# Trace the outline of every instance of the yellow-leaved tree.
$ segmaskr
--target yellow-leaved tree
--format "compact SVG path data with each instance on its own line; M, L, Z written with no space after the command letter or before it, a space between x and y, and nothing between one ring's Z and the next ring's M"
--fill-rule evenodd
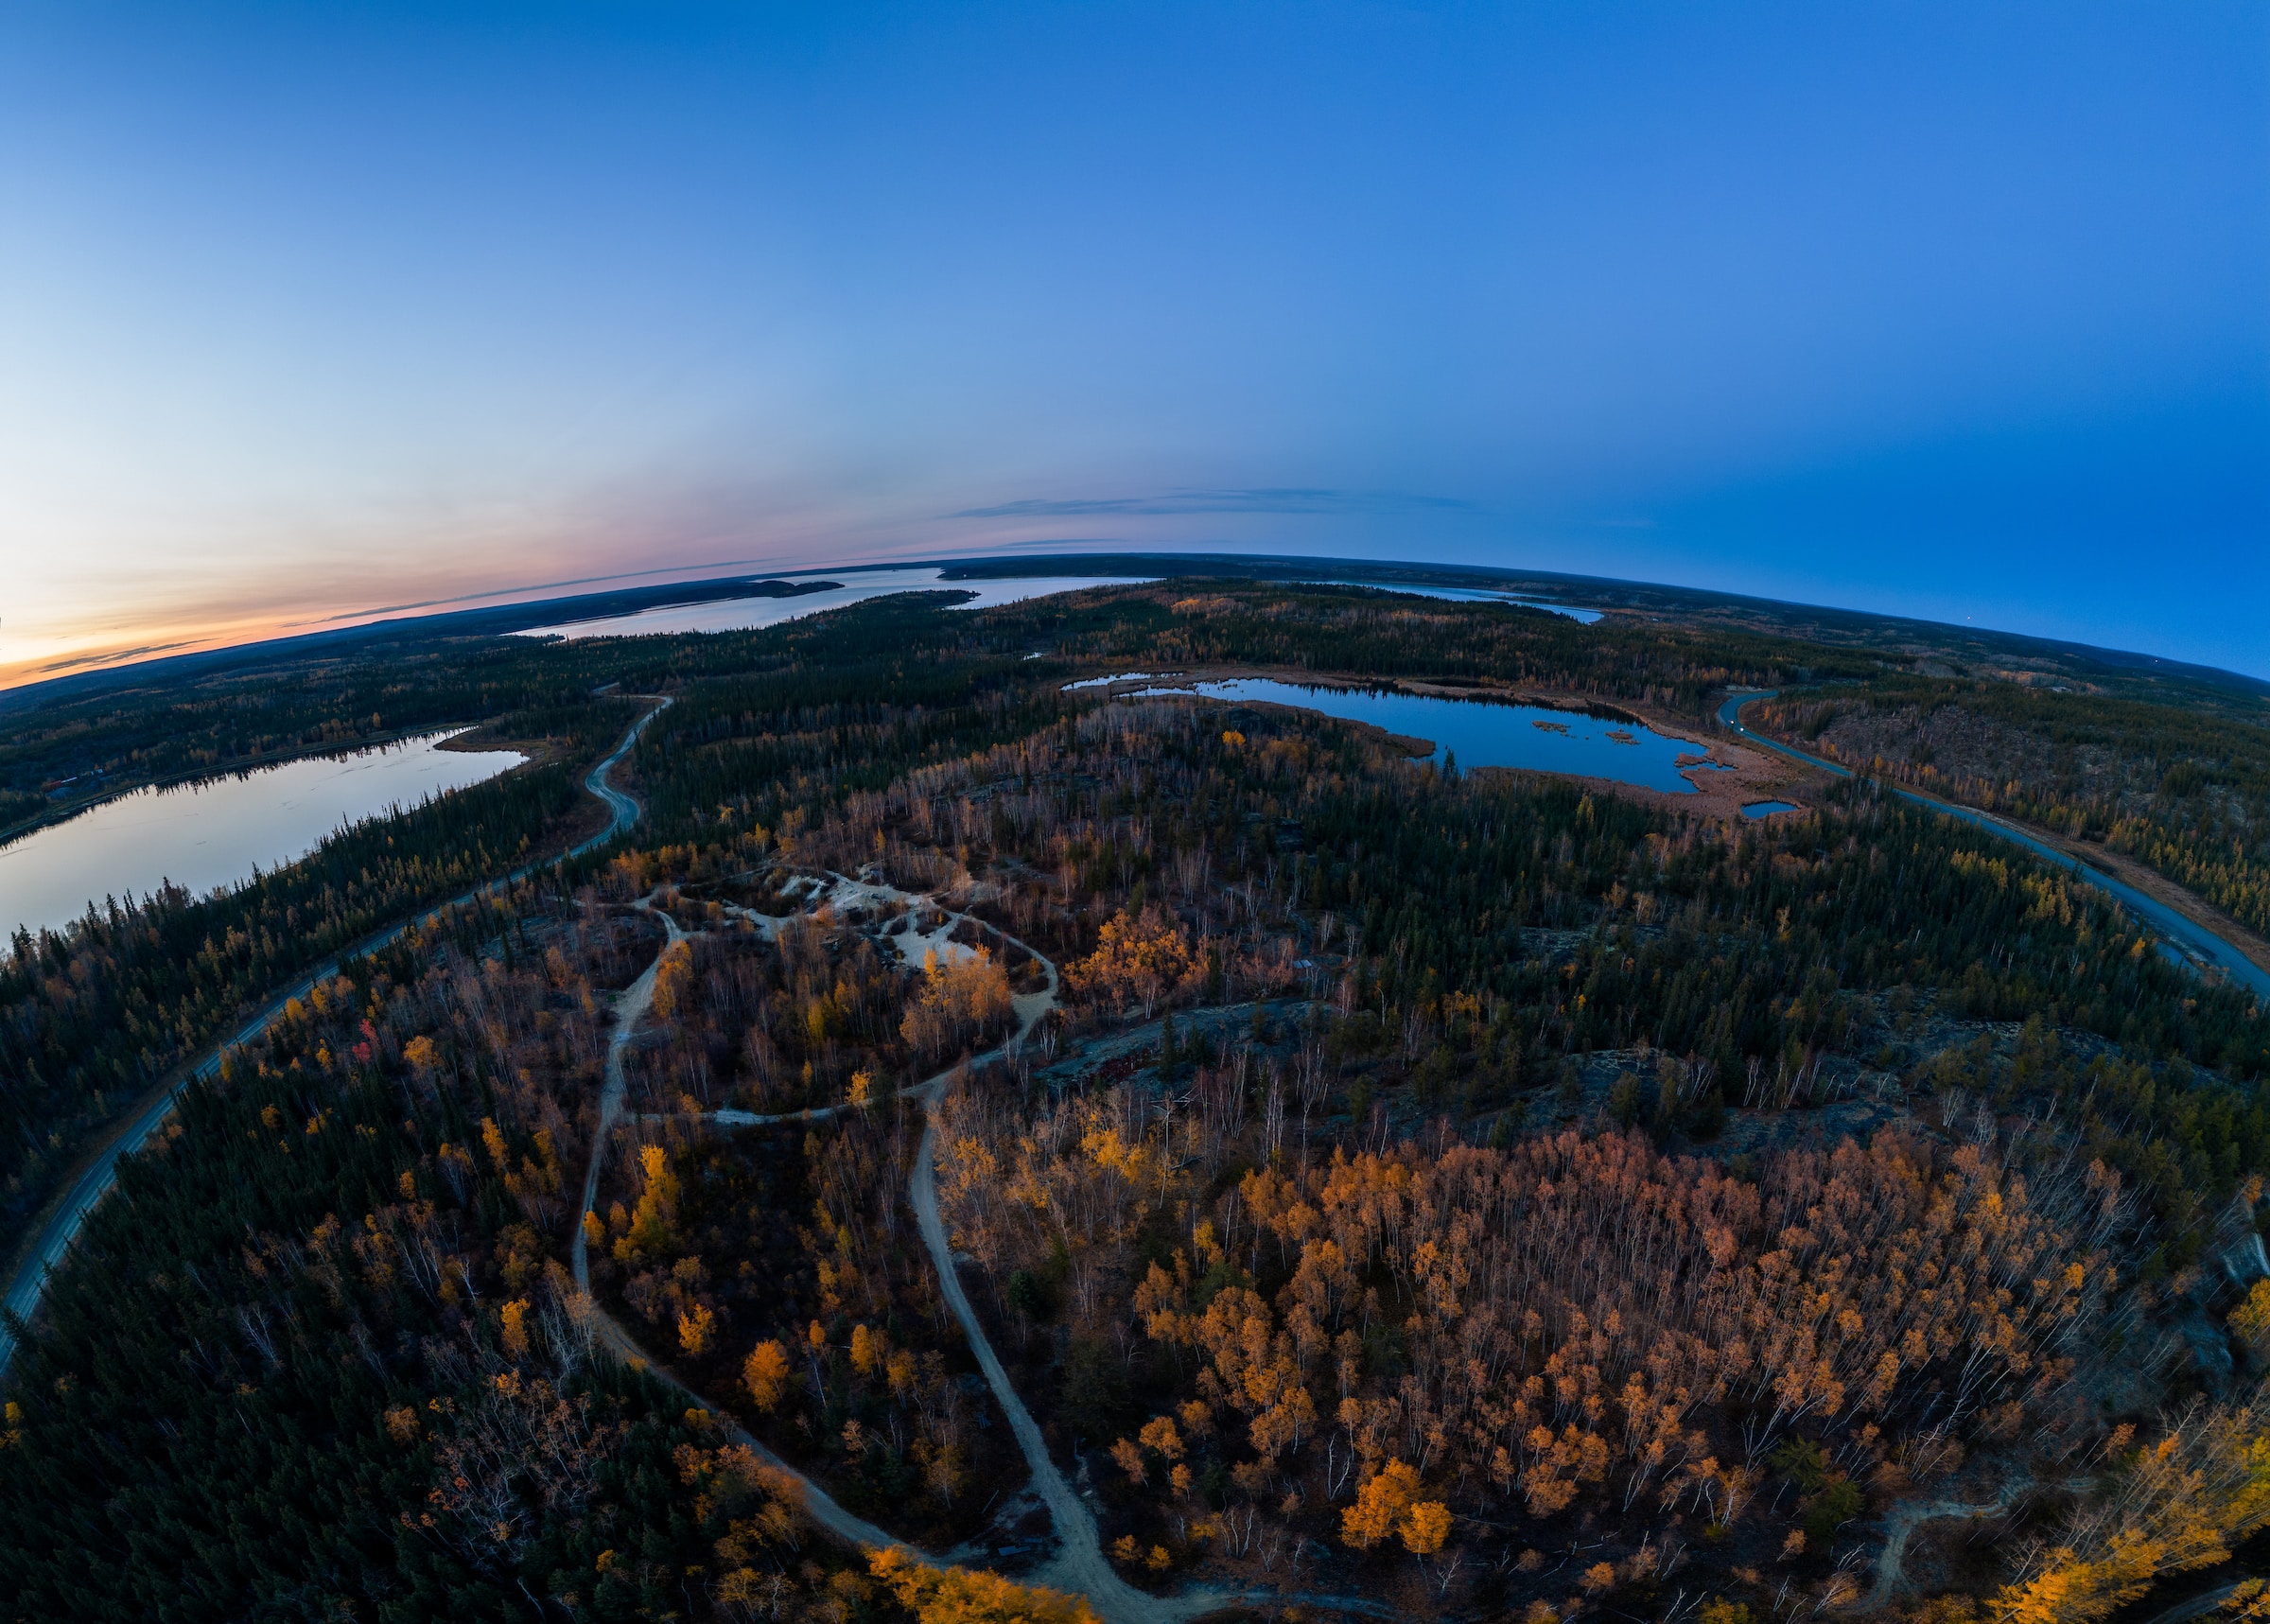
M679 1188L677 1178L668 1169L669 1154L662 1146L649 1144L639 1150L645 1184L630 1221L627 1233L616 1242L614 1251L617 1262L628 1264L644 1254L658 1254L672 1248Z
M2090 1624L2144 1594L2157 1578L2223 1563L2237 1541L2270 1525L2270 1395L2260 1389L2244 1403L2229 1406L2192 1405L2179 1416L2165 1437L2119 1464L2106 1492L2078 1508L2053 1540L2039 1541L2019 1555L2017 1580L1996 1598L1991 1608L2000 1624Z
M681 940L668 947L657 960L652 1003L653 1014L657 1021L672 1021L688 1002L694 973L691 944Z
M1369 1549L1389 1537L1415 1503L1421 1484L1418 1471L1401 1460L1390 1460L1360 1486L1355 1504L1342 1511L1342 1536L1345 1543L1354 1548Z
M930 1566L895 1546L872 1553L869 1569L922 1624L1099 1624L1098 1616L1085 1599L1039 1587L1020 1585L988 1572Z
M1183 927L1153 904L1132 917L1123 909L1102 926L1095 952L1067 967L1066 978L1073 990L1123 1010L1135 1005L1145 1018L1196 969L1196 962Z
M785 1392L792 1371L791 1362L785 1347L778 1340L767 1340L758 1344L744 1361L742 1376L753 1401L760 1411L768 1413L777 1407Z
M715 1320L712 1310L696 1302L678 1317L677 1326L680 1348L689 1357L697 1357L706 1353L714 1337Z
M1438 1501L1422 1501L1409 1506L1397 1525L1397 1530L1406 1549L1419 1557L1430 1556L1441 1552L1452 1527L1452 1515L1445 1503Z
M901 1037L924 1056L937 1056L973 1038L1012 1012L1011 988L1005 969L982 947L968 955L942 956L934 949L924 955L924 986L901 1022Z

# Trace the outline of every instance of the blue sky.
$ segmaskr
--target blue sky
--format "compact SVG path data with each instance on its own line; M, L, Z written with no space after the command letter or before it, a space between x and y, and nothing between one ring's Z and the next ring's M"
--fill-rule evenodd
M26 0L0 17L0 681L102 651L250 636L386 604L629 570L812 566L1061 542L1431 558L1629 575L2037 631L2270 672L2270 11L2256 4L1291 6L136 5Z

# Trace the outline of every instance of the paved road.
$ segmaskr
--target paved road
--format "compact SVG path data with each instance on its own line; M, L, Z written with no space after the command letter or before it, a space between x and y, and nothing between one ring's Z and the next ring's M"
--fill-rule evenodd
M115 1181L118 1159L138 1149L171 1111L179 1092L192 1080L213 1077L228 1051L252 1040L283 1013L291 999L306 997L317 981L337 975L337 956L308 972L276 996L185 1072L174 1085L116 1133L76 1181L42 1229L36 1242L7 1284L5 1308L26 1321L35 1312L50 1270L62 1259L95 1205ZM672 701L662 697L632 725L615 750L587 774L584 786L610 809L608 828L559 857L533 862L448 902L422 909L410 917L361 941L346 956L375 951L395 939L413 923L443 910L504 889L533 872L589 851L627 830L641 815L638 801L607 781L610 772L625 759L647 725ZM0 1323L0 1369L4 1369L14 1350L15 1338Z
M2016 843L2110 894L2157 930L2181 951L2171 956L2190 956L2211 964L2264 1000L2270 1000L2270 974L2221 936L2141 891L1984 812L1947 802L1895 785L1886 785L1902 799L1955 818ZM1740 709L1750 703L1773 697L1778 690L1733 693L1717 713L1719 722L1755 744L1838 777L1852 777L1850 769L1772 740L1746 727L1738 719Z

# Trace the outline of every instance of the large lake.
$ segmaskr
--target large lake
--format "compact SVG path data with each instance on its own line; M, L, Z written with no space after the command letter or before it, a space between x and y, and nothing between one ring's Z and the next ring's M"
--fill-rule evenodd
M167 880L200 895L303 858L340 828L495 777L525 760L513 751L463 752L439 749L445 733L339 756L309 758L171 788L136 790L0 847L0 936L18 927L58 929L111 897L148 896Z
M1451 752L1459 768L1504 767L1593 777L1682 795L1697 791L1680 771L1680 757L1692 769L1708 747L1659 734L1640 724L1611 721L1547 707L1370 690L1293 685L1268 679L1240 678L1200 682L1182 688L1145 688L1120 695L1130 698L1196 694L1219 701L1279 704L1379 726L1388 732L1434 742L1436 748L1427 760L1439 766Z
M1295 584L1360 587L1453 602L1497 603L1543 610L1587 625L1601 620L1602 612L1537 598L1490 590L1434 585L1333 579L1318 579Z
M1095 586L1139 584L1155 578L1057 576L947 581L936 567L846 573L837 586L791 598L751 597L681 605L664 605L635 614L563 623L526 630L514 635L578 639L604 637L720 632L763 628L891 593L942 589L975 592L975 599L953 607L973 610ZM1310 585L1356 585L1457 602L1507 603L1545 610L1588 624L1600 619L1600 612L1517 595L1473 589L1415 585L1318 580Z
M1037 597L1097 586L1136 584L1152 578L1099 577L1050 577L945 581L936 568L845 573L842 585L789 598L752 597L674 606L666 605L635 614L531 629L515 635L578 638L759 629L892 593L948 590L975 592L978 596L956 608L980 609Z

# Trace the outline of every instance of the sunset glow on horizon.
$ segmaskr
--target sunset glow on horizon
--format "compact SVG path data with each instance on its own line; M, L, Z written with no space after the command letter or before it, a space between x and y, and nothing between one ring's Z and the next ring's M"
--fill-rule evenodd
M2270 24L2259 6L1427 7L904 7L800 12L729 7L36 4L0 23L0 686L387 616L662 580L1021 551L1209 550L1485 565L1660 581L2062 637L2270 675Z

